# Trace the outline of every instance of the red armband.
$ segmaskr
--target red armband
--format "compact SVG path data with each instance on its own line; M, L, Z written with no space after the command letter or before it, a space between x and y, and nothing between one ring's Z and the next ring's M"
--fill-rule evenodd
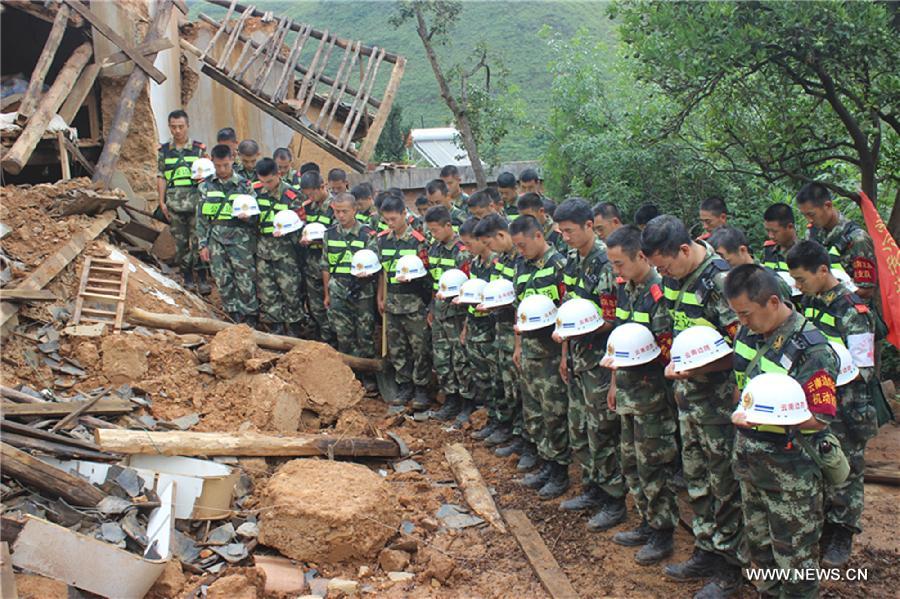
M810 412L835 417L837 404L836 385L832 376L824 370L819 370L812 375L803 385L803 389L805 394Z
M864 257L855 257L852 262L853 276L854 283L874 284L877 278L876 271L876 264L871 260Z

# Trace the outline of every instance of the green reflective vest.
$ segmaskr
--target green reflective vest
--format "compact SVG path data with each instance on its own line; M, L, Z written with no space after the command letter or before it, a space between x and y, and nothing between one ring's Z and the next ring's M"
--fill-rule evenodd
M210 190L204 195L203 202L201 206L201 214L211 220L216 221L232 220L232 205L235 198L240 195L237 191L226 196L224 192L216 190Z
M162 144L159 151L162 156L163 168L163 175L169 187L185 187L192 186L196 187L197 183L192 178L191 168L194 161L202 157L205 150L205 145L194 140L189 146L179 149L169 142Z
M268 191L261 182L254 182L253 187L257 194L257 203L260 211L259 224L259 232L266 235L271 235L274 231L274 221L275 217L279 212L291 209L291 203L297 200L298 196L296 192L289 188L284 191L280 198L274 199L270 196Z
M761 261L762 265L771 269L776 272L788 272L789 270L785 257L780 248L774 241L766 241L764 245Z
M379 234L379 249L383 268L388 278L388 288L405 285L396 279L396 264L399 259L407 255L419 255L424 258L428 257L423 247L426 242L425 236L417 230L409 228L410 236L406 239L400 239L390 233L390 229Z
M326 237L326 245L325 249L329 274L351 276L352 256L358 251L365 248L367 240L375 233L368 225L362 224L359 228L358 236L354 236L350 231L344 232L342 237L339 229L341 225L336 225L328 230Z
M540 294L547 296L559 305L565 260L554 247L550 247L540 259L534 261L524 260L520 262L514 283L517 296L520 301L531 295Z
M435 242L429 247L428 254L428 270L432 280L432 287L434 292L439 291L439 281L445 271L457 268L458 257L460 252L466 251L465 245L457 237L449 250L443 243Z
M701 271L700 275L692 281L687 281L688 286L683 288L678 280L671 277L663 277L663 292L668 304L673 323L673 330L674 336L692 326L706 326L717 328L714 324L705 317L704 305L709 292L715 288L714 277L719 273L729 270L729 264L720 258L709 257L698 267Z

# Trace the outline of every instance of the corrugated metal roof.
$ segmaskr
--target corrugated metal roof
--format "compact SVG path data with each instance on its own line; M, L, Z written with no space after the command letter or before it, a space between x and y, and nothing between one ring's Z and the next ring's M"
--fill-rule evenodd
M430 128L412 129L410 132L411 146L434 167L442 167L446 165L467 166L471 164L466 151L458 141L459 133L455 128L450 127Z

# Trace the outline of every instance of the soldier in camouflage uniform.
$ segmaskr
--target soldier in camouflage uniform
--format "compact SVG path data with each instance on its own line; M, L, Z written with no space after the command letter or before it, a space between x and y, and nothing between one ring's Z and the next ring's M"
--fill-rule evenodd
M444 405L433 415L440 420L456 419L461 424L466 422L473 409L473 391L467 376L469 368L465 349L459 338L467 315L465 306L453 303L450 299L440 299L435 296L429 308L428 321L431 328L433 365L441 389L445 396ZM439 289L439 281L444 272L456 268L468 274L471 255L452 227L449 210L444 206L434 206L426 214L425 221L434 241L428 249L428 267L435 295ZM429 406L413 405L417 409L425 409Z
M805 317L822 331L829 340L848 348L860 374L856 379L837 388L838 402L836 417L831 424L831 430L839 440L850 465L850 473L846 481L839 486L825 485L825 521L827 541L822 560L824 566L831 568L844 566L851 556L853 534L861 533L860 520L864 506L864 486L865 450L867 442L877 434L878 424L870 386L876 384L874 366L875 325L872 312L859 296L850 291L831 274L828 253L824 247L813 241L803 241L794 246L787 256L787 262L791 272L803 294L801 304Z
M256 165L260 157L260 149L258 143L253 140L244 140L238 146L238 155L240 167L235 172L240 176L252 183L256 181Z
M726 226L728 214L726 201L719 197L713 196L707 198L702 201L699 207L699 220L704 230L702 234L696 238L699 241L709 241L714 232L720 228Z
M479 190L469 196L467 201L468 213L473 217L479 220L483 218L489 214L493 213L493 201L487 190Z
M694 554L687 562L666 566L665 574L676 580L691 580L716 575L698 596L704 598L731 593L740 586L742 558L738 554L741 541L741 522L739 489L731 468L731 456L734 440L734 428L730 422L734 386L727 357L701 368L675 373L667 366L666 377L675 380L675 398L678 406L682 444L682 463L690 500L695 516L692 524L695 540ZM737 329L737 317L728 305L723 294L724 278L729 266L706 243L692 241L683 223L673 216L664 215L651 220L642 233L642 250L664 278L663 292L673 323L673 336L694 325L711 326L731 342Z
M300 176L298 171L292 167L293 157L291 150L285 147L281 147L274 150L273 157L277 165L279 174L286 183L293 187L298 188Z
M751 251L749 241L743 231L735 227L724 225L716 229L708 239L709 245L733 268L743 264L758 264ZM777 280L782 301L791 302L792 293L790 285L778 275ZM775 271L764 266L774 274Z
M274 224L275 216L283 210L300 211L300 199L298 193L279 176L276 163L271 158L264 158L258 162L255 169L259 180L253 186L260 210L259 221L259 235L256 252L256 260L261 320L265 322L271 333L283 335L299 335L299 322L304 318L304 309L300 295L298 254L299 231L276 237Z
M497 189L503 204L503 214L510 222L518 218L519 214L517 204L518 195L517 190L517 181L515 175L509 172L499 173L497 180Z
M609 370L596 368L605 351L606 341L615 319L616 281L602 242L594 234L592 209L586 200L571 197L557 208L559 230L567 245L571 248L564 273L565 295L563 301L575 298L588 299L594 303L605 322L599 330L572 338L562 343L562 359L559 372L567 384L568 400L568 431L570 452L581 468L582 494L560 504L563 510L584 510L603 507L588 523L588 528L595 531L606 530L623 521L626 517L624 481L619 466L618 450L620 425L616 413L608 409L605 401L610 381Z
M367 182L362 182L352 188L350 192L354 197L356 201L356 218L359 222L368 226L379 233L387 229L387 225L382 220L373 202L374 192L371 184Z
M618 288L615 326L632 322L648 327L661 351L657 360L638 366L620 368L615 371L607 399L608 406L619 414L621 421L621 467L642 522L634 529L620 532L613 536L613 542L625 546L642 546L634 560L641 565L655 564L673 553L673 532L678 519L676 492L671 481L675 473L678 453L676 416L669 398L669 386L664 376L664 367L668 363L672 338L672 323L663 299L662 278L641 252L641 231L635 226L629 225L615 230L606 238L609 260L621 278Z
M199 185L200 200L196 222L196 230L201 260L210 263L224 309L235 322L244 322L255 327L259 308L256 291L256 271L257 217L232 217L232 203L235 197L241 194L254 195L250 183L233 172L233 157L229 146L220 143L212 149L212 159L217 173Z
M196 211L199 200L197 182L192 179L191 172L192 163L199 158L206 157L206 146L198 141L190 140L188 136L189 117L183 110L176 110L169 114L168 121L172 139L161 145L158 151L158 176L157 183L159 207L162 213L170 221L170 229L176 245L175 261L182 274L186 287L191 288L194 284L193 271L197 264ZM206 285L206 269L202 268L197 272L205 292L209 291Z
M349 184L346 172L340 168L332 168L328 174L328 189L331 196L335 196L341 193L345 193L349 191Z
M318 241L309 241L301 236L301 244L303 248L302 268L309 310L319 339L335 347L337 343L334 332L329 322L324 301L325 293L321 267L324 244ZM307 198L302 205L306 218L306 224L320 223L327 227L332 226L333 216L323 178L319 172L310 170L301 177L300 190Z
M763 251L759 261L762 265L776 272L787 272L786 254L798 241L793 210L787 203L775 203L767 208L763 216L766 233L768 238L764 243Z
M425 188L427 198L432 207L443 206L448 210L451 216L451 222L454 232L458 232L459 227L468 217L467 211L454 205L451 200L447 186L443 180L436 179L429 182Z
M325 292L324 301L331 327L336 333L338 350L347 354L365 358L374 358L375 318L375 277L360 278L351 274L351 259L358 250L367 249L378 252L374 229L356 220L355 198L349 193L341 193L332 198L331 207L337 223L326 231L325 246L321 266ZM375 381L370 377L364 377L363 382L369 392L376 389Z
M458 168L454 165L445 165L440 172L440 179L445 183L447 190L447 195L450 201L450 205L463 213L468 217L468 202L469 196L461 190L461 177Z
M815 447L824 442L820 433L834 417L836 409L835 379L838 371L837 358L823 334L804 317L779 299L773 275L757 265L742 265L729 273L724 290L731 306L740 317L742 325L735 340L734 369L737 385L735 399L749 380L763 372L787 374L802 386L812 418L789 429L772 425L748 425L744 410L735 411L734 422L738 431L734 453L734 470L741 487L744 530L750 561L759 569L777 569L789 573L818 568L818 547L823 521L822 471L803 445ZM766 597L818 597L818 583L816 577L803 581L792 577L788 580L757 580L757 590ZM740 398L745 409L750 402Z
M518 197L517 204L518 214L533 216L541 225L542 229L542 233L547 242L559 252L565 256L569 249L562 237L556 224L553 218L546 213L542 197L536 193L525 193Z
M395 371L395 376L399 389L396 403L401 406L413 399L413 385L419 405L428 404L427 386L431 378L431 346L430 331L426 321L427 308L431 300L432 285L429 277L403 282L397 279L396 264L401 257L408 255L418 255L427 266L427 242L424 235L413 227L407 219L407 211L402 199L390 195L383 200L380 211L389 228L378 235L378 250L383 269L377 294L379 311L387 314L387 326L389 357Z
M560 372L559 348L552 338L553 327L546 327L538 331L517 333L513 361L519 368L522 384L522 407L525 439L537 448L539 470L526 475L522 481L526 487L537 489L541 499L551 499L564 493L569 488L568 465L571 459L568 438L568 400ZM544 294L558 305L564 292L563 274L566 262L564 257L544 240L539 222L531 216L522 216L509 226L513 242L523 259L519 264L516 274L515 287L518 302L533 294Z

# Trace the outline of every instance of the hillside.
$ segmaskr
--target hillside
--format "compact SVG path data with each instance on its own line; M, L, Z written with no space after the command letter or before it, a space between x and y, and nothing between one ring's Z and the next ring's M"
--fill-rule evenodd
M567 38L582 26L595 33L612 31L602 2L584 2L491 1L487 2L465 2L452 43L438 49L440 57L448 64L465 59L480 40L486 41L489 49L501 56L510 72L510 83L519 85L527 107L529 122L539 124L545 120L551 105L551 78L547 69L552 52L539 33L545 25ZM398 31L386 22L393 9L393 3L337 0L268 1L262 0L255 4L261 9L289 15L298 22L308 22L320 29L336 30L340 35L387 48L407 57L407 69L398 94L397 104L402 107L403 120L408 127L446 126L451 116L439 95L435 79L420 42L410 24ZM504 145L501 160L535 160L541 155L544 141L527 127L511 134ZM225 10L204 2L194 2L191 7L192 14L201 11L217 17L224 15Z

